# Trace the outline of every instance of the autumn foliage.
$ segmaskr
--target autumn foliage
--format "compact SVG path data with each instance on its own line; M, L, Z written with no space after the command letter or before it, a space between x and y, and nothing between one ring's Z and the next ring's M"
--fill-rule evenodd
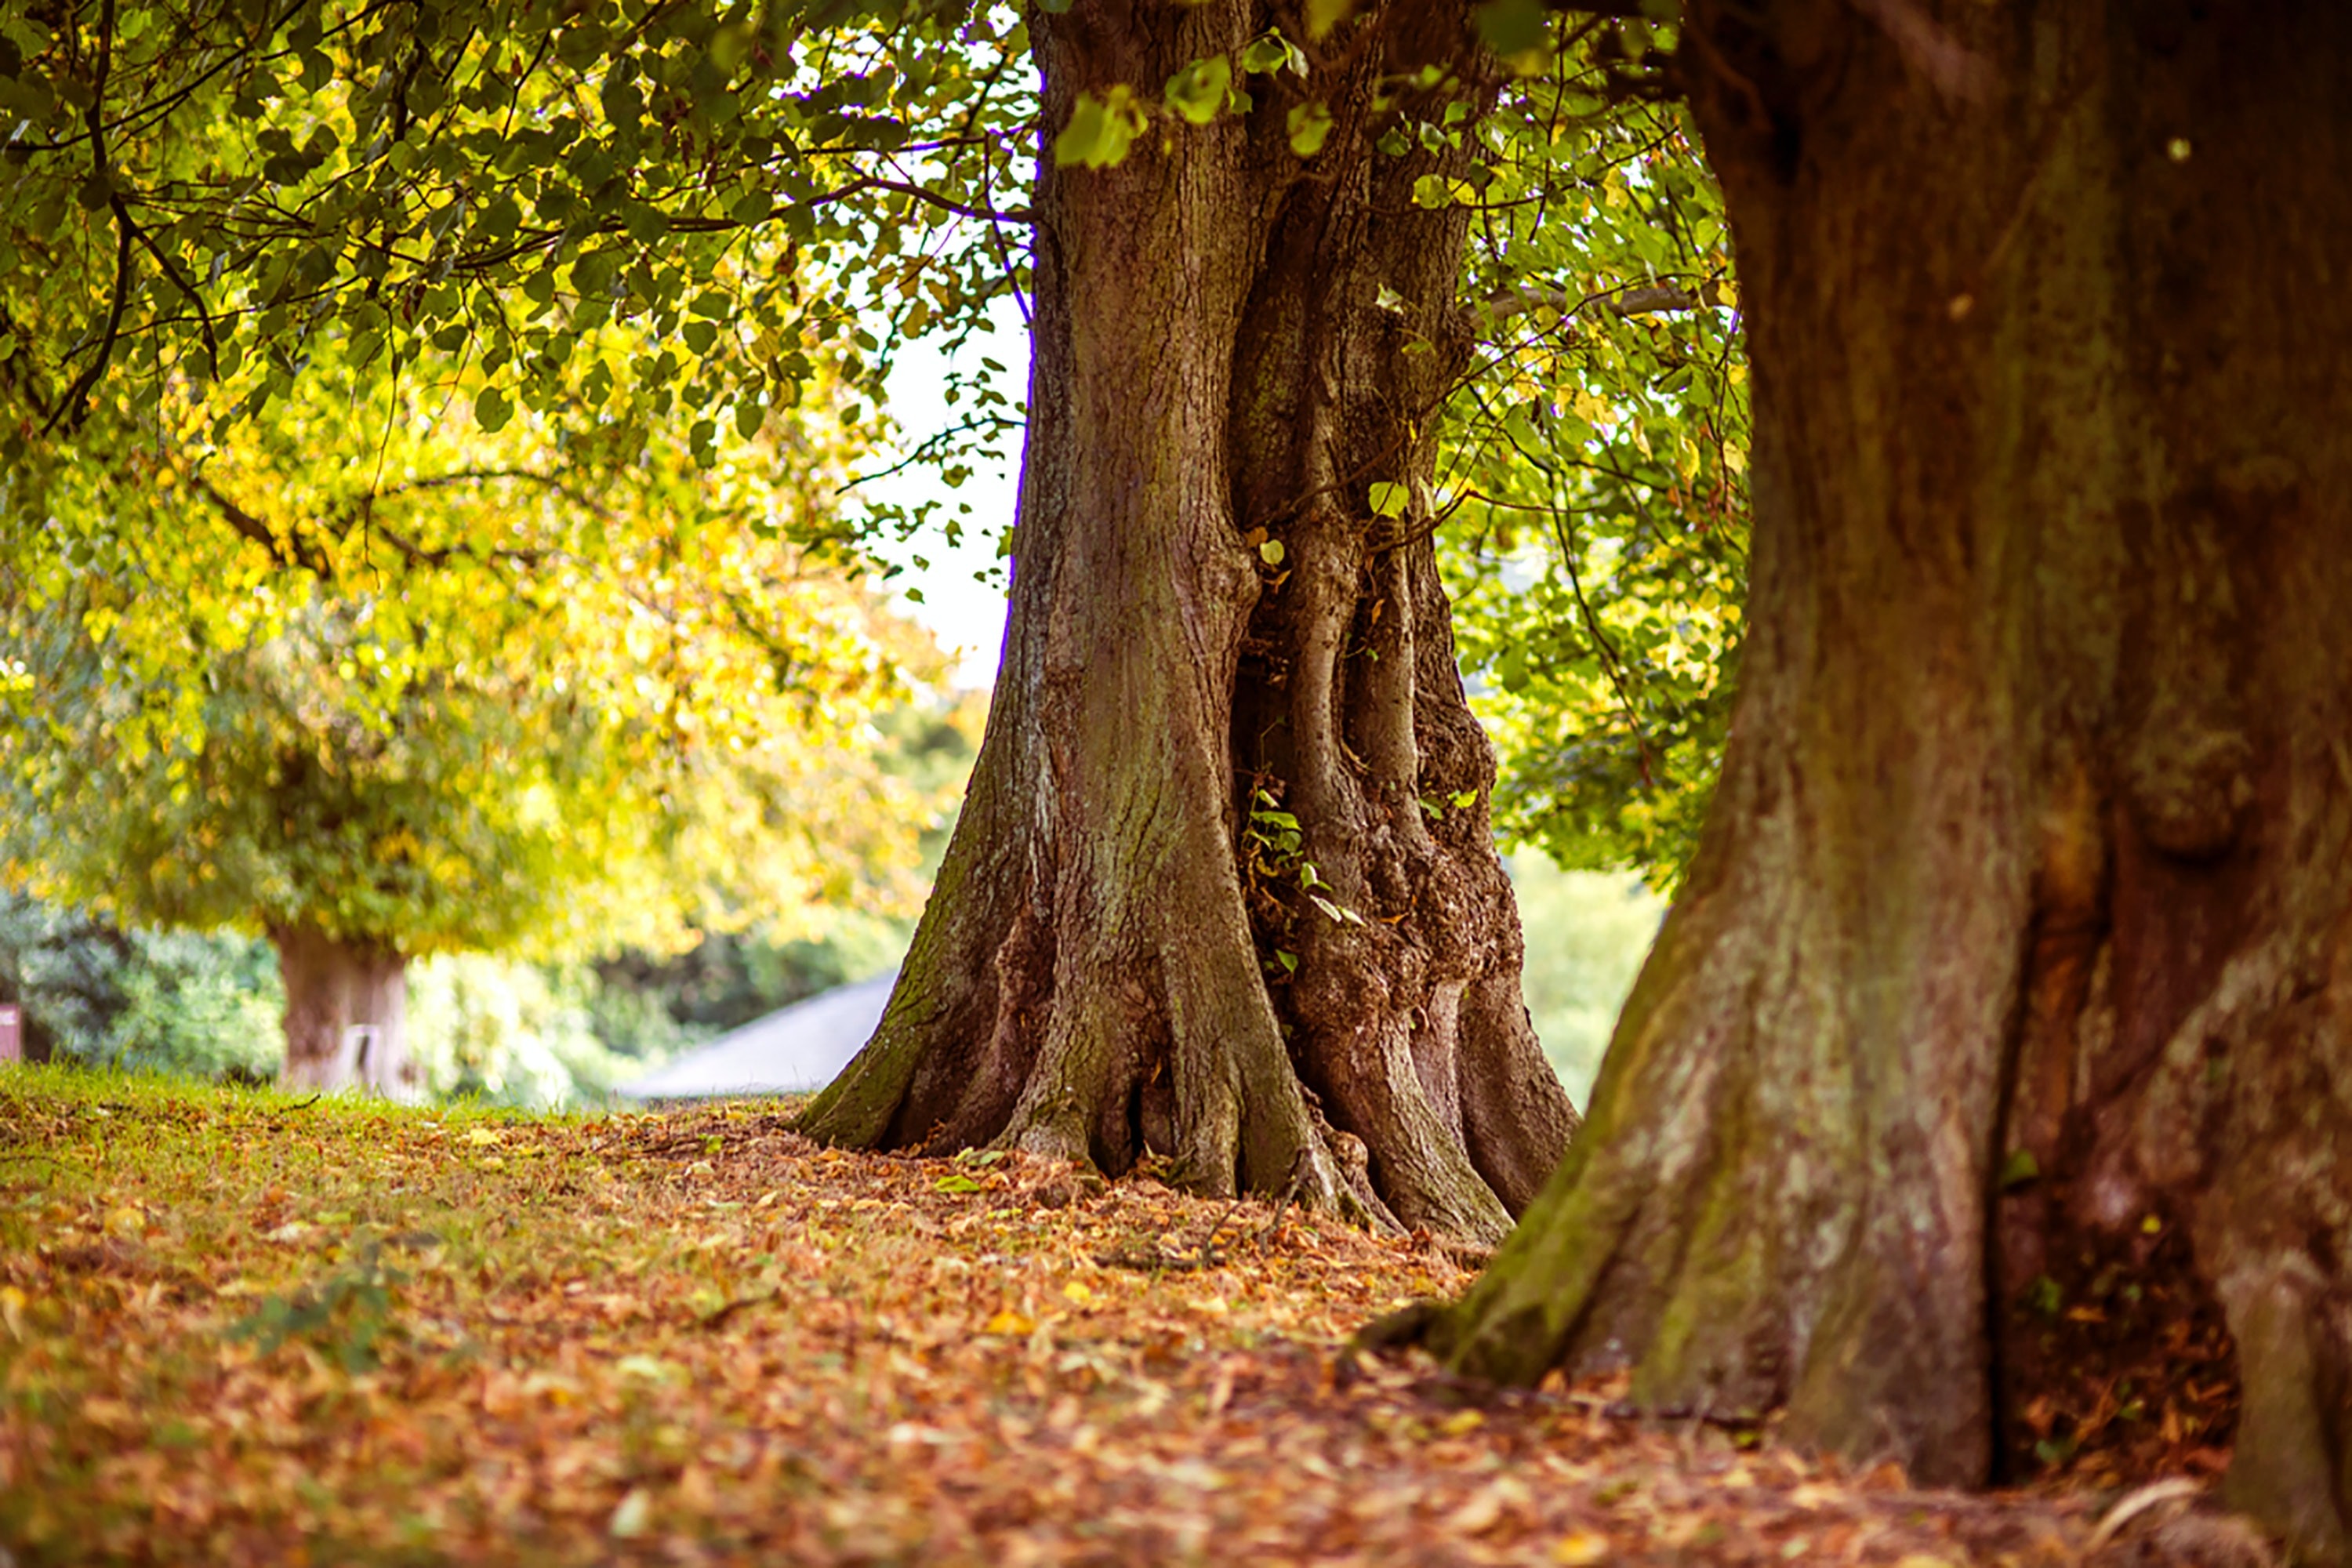
M1427 1239L1381 1239L1309 1215L1183 1197L1150 1177L1117 1184L1024 1155L921 1161L815 1150L764 1108L545 1121L250 1093L192 1093L140 1081L26 1070L0 1082L0 1542L21 1562L1023 1563L1360 1562L2059 1563L2109 1562L2260 1561L2252 1537L2163 1500L2095 1537L2106 1495L1964 1497L1908 1491L1894 1469L1847 1476L1772 1448L1769 1434L1696 1421L1643 1426L1619 1417L1608 1383L1497 1395L1407 1363L1348 1354L1344 1337L1378 1310L1462 1285L1461 1258Z

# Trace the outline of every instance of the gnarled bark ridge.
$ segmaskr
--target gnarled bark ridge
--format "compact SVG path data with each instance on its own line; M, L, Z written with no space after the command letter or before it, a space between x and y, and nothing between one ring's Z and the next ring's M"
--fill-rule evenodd
M1380 155L1374 88L1387 68L1374 15L1310 83L1251 79L1259 104L1247 117L1154 123L1113 168L1045 168L1036 197L1033 375L1007 645L982 755L934 895L875 1040L803 1117L812 1134L852 1145L953 1147L996 1141L1122 1169L1151 1152L1203 1190L1297 1191L1310 1202L1477 1238L1497 1238L1564 1149L1575 1115L1537 1047L1519 994L1517 916L1487 831L1493 757L1466 709L1425 523L1436 405L1468 351L1452 299L1465 219L1415 207L1412 184L1471 154ZM1275 22L1304 37L1303 17L1219 0L1190 8L1095 4L1033 17L1049 127L1066 124L1079 92L1129 84L1147 96L1194 59L1236 51ZM1303 161L1287 145L1286 110L1312 96L1335 116L1321 152ZM1377 515L1372 484L1404 484L1417 499L1402 519Z
M1639 1401L1727 1410L1787 1404L1793 1436L1855 1455L1897 1457L1926 1482L1982 1482L2036 1364L2020 1298L2085 1237L2124 1248L2185 1226L2194 1264L2178 1288L2210 1293L2234 1337L2244 1400L2229 1492L2318 1560L2342 1561L2352 1478L2352 399L2336 357L2352 332L2342 240L2352 203L2352 12L2330 4L2166 5L2079 0L1738 6L1693 1L1685 58L1739 246L1756 383L1755 552L1740 707L1707 839L1612 1043L1583 1137L1475 1289L1435 1331L1456 1367L1502 1378L1631 1363Z

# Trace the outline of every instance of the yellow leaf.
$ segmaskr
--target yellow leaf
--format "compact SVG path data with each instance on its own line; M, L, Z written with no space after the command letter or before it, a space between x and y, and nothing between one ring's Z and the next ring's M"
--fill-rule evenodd
M995 1313L986 1323L983 1331L990 1334L1014 1337L1025 1336L1034 1331L1035 1325L1033 1320L1016 1311L1006 1310Z
M1503 1519L1503 1500L1490 1486L1446 1516L1446 1526L1467 1535L1483 1535Z
M1604 1562L1610 1554L1610 1542L1605 1536L1580 1530L1564 1536L1552 1547L1549 1556L1552 1563L1571 1565L1590 1565Z
M1062 1293L1066 1299L1082 1307L1092 1304L1096 1295L1084 1282L1073 1279L1064 1286Z
M1347 19L1356 8L1352 0L1309 0L1307 7L1307 28L1309 38L1318 42L1341 22Z
M643 1353L635 1353L622 1357L613 1364L617 1373L657 1383L682 1383L687 1380L683 1370L668 1362Z
M501 1133L495 1130L478 1127L467 1133L466 1142L477 1146L495 1146L501 1142Z
M1475 1409L1465 1409L1447 1418L1441 1426L1441 1431L1450 1436L1459 1436L1475 1429L1484 1424L1485 1418L1482 1413Z
M629 1539L643 1535L650 1525L651 1498L646 1488L638 1487L627 1493L612 1515L608 1528L610 1534L618 1539Z
M22 1314L27 1303L27 1298L22 1290L13 1286L0 1287L0 1322L4 1322L12 1336L21 1343L26 1338Z

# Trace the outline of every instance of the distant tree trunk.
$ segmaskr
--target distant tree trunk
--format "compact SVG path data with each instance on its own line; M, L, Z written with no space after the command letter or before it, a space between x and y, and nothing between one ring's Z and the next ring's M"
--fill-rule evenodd
M1540 1053L1520 997L1517 917L1488 832L1493 756L1466 708L1427 530L1437 407L1471 346L1453 296L1466 218L1414 205L1416 178L1464 169L1472 151L1380 154L1381 44L1348 53L1342 35L1314 79L1251 77L1255 110L1202 127L1157 120L1115 168L1045 168L1036 195L1033 378L1008 638L984 747L935 893L876 1039L805 1115L809 1131L844 1144L948 1147L996 1140L1123 1170L1150 1152L1204 1191L1298 1189L1308 1201L1479 1238L1497 1238L1564 1150L1575 1115ZM1156 105L1160 85L1194 59L1238 50L1274 22L1304 38L1302 16L1226 0L1191 7L1091 4L1033 16L1048 128L1067 123L1080 91L1127 84ZM1328 104L1334 124L1312 160L1289 147L1288 110L1311 99ZM1463 9L1400 8L1458 48ZM1412 496L1402 516L1380 516L1375 484Z
M310 927L273 929L270 937L278 953L287 999L285 1017L286 1061L280 1082L286 1088L335 1089L357 1088L399 1099L414 1099L422 1088L416 1066L409 1058L404 1035L405 958L395 951L329 937Z
M1791 1436L1857 1456L1892 1455L1928 1483L1979 1483L2018 1450L2028 1403L2055 1383L2056 1304L2122 1321L2149 1300L2225 1316L2244 1391L2229 1493L2318 1560L2342 1561L2352 1479L2352 434L2347 222L2352 205L2352 8L2327 3L1692 3L1683 56L1738 239L1755 380L1755 555L1742 688L1726 771L1699 858L1619 1026L1580 1143L1465 1302L1433 1330L1457 1368L1508 1379L1632 1363L1638 1402L1720 1413L1788 1404ZM2085 1260L2115 1268L2134 1292L2086 1302Z

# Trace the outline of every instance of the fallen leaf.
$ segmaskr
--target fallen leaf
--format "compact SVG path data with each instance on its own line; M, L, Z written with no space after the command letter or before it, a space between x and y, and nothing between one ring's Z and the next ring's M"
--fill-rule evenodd
M607 1526L608 1533L615 1539L628 1540L643 1536L650 1526L652 1506L651 1496L644 1487L631 1489L614 1510Z

